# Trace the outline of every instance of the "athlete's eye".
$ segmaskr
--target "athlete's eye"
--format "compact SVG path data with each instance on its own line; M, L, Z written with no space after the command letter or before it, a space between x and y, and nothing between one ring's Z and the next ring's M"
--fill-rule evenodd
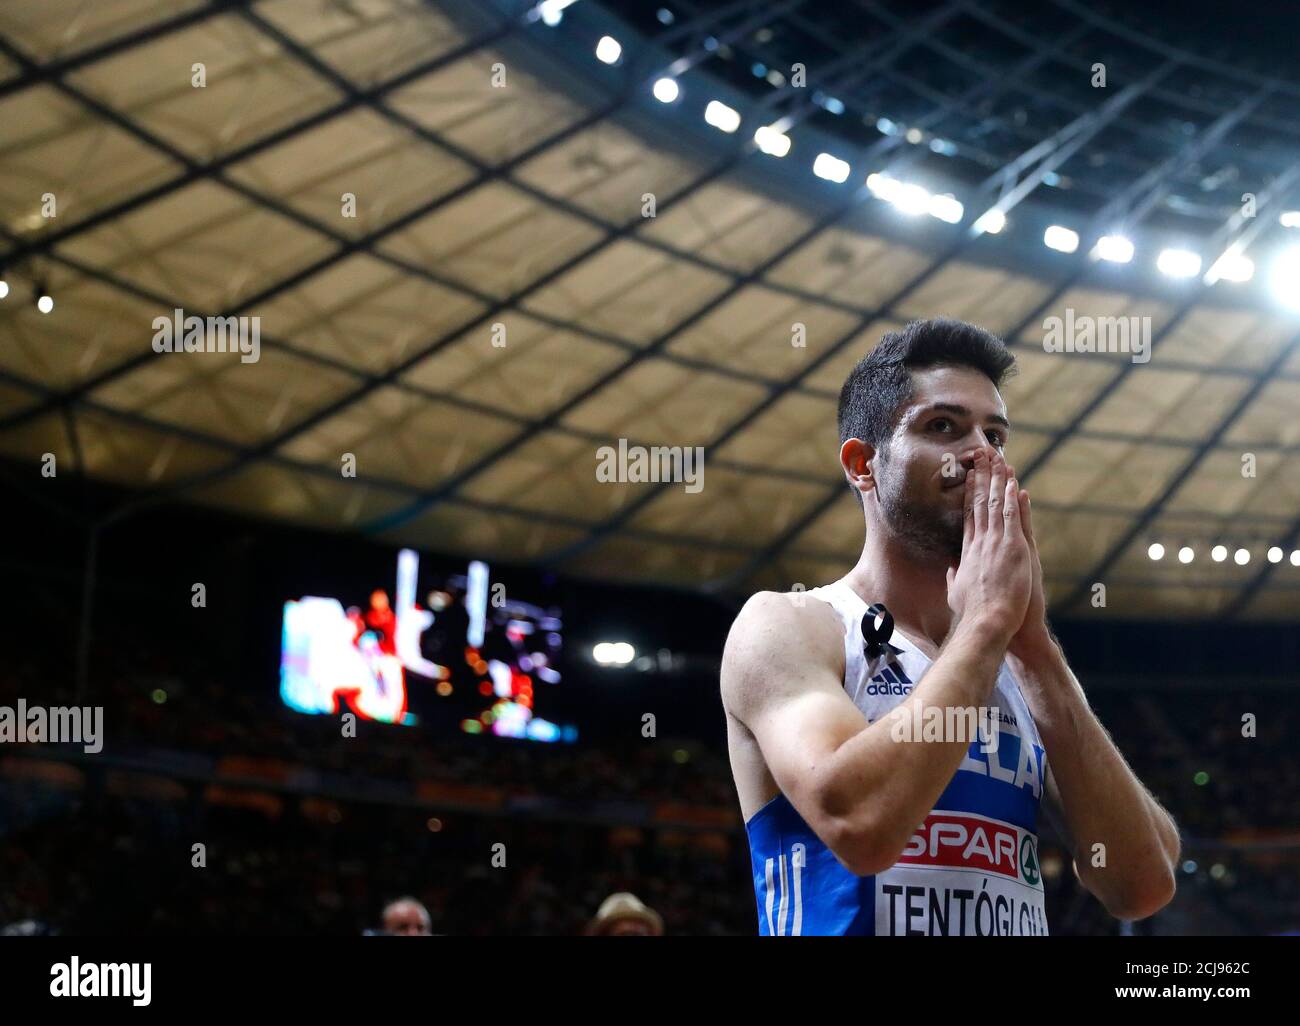
M954 426L953 421L948 418L937 418L930 423L931 430L937 430L945 433Z
M1005 446L1006 442L1005 438L1000 433L994 432L988 434L989 443L1001 450Z

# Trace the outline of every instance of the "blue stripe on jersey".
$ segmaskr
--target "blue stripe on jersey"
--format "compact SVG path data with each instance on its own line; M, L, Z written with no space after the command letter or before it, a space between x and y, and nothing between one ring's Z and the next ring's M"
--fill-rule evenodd
M778 794L746 822L757 903L760 936L780 932L779 910L784 892L788 904L784 934L791 933L794 900L791 861L793 845L805 845L802 903L802 933L806 935L874 935L875 876L858 877L845 868L815 834L783 794ZM972 813L1011 823L1035 834L1039 799L1027 783L1021 786L973 771L959 769L934 806L935 810ZM1001 730L996 755L998 765L1014 775L1019 763L1021 737ZM772 930L767 924L767 860L772 859ZM967 755L986 766L988 756L979 750L980 742L973 742ZM1033 746L1040 787L1045 753L1039 745ZM783 892L780 865L780 856L785 855L786 871ZM816 881L815 892L808 889L808 881Z
M970 812L1011 823L1031 832L1037 832L1037 816L1040 798L1028 785L1015 786L1014 782L1009 782L970 770L958 770L935 804L934 809L959 812ZM995 758L999 767L1014 778L1019 764L1021 737L1000 730L998 750L992 753L981 752L979 741L972 742L967 755L970 759L987 767L989 758ZM1044 751L1040 746L1034 745L1034 757L1041 794Z
M802 923L800 932L804 935L870 935L874 933L875 877L858 877L847 870L813 832L783 795L777 795L746 823L750 843L760 935L790 934L793 927L794 902L792 862L793 846L804 845L804 865L802 871ZM784 932L781 928L780 908L783 894L780 861L782 854L786 857L784 890L787 906ZM771 930L767 920L767 862L772 859ZM809 880L816 881L816 892L809 892Z

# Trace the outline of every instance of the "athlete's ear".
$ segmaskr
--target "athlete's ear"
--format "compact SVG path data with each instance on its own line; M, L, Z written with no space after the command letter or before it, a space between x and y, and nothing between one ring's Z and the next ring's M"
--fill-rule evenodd
M849 484L863 494L875 487L875 479L872 461L876 451L874 447L858 438L848 438L841 446L840 461Z

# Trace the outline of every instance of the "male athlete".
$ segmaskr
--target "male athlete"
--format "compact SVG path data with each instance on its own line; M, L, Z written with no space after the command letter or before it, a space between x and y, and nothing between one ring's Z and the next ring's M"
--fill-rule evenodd
M1031 525L1029 499L1003 455L1010 428L999 387L1015 360L1000 339L967 323L935 318L889 333L850 373L840 394L840 465L863 507L866 535L859 562L839 581L804 592L755 594L738 615L725 646L721 681L732 768L749 839L761 934L1042 935L1048 933L1036 843L1039 808L1050 814L1074 855L1077 877L1119 919L1149 917L1172 899L1180 840L1175 824L1130 770L1093 713L1046 621L1041 569Z

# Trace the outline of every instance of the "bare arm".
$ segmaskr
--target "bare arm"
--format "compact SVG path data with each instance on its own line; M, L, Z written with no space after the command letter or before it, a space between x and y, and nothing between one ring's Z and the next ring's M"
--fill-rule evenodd
M1025 620L1008 645L1008 658L1049 754L1047 800L1059 812L1080 881L1119 919L1142 919L1155 913L1172 899L1176 886L1175 872L1181 841L1172 818L1138 780L1093 713L1081 687L1046 624L1042 571L1033 532L1029 493L1021 493L1021 522L1032 553L1033 586Z
M983 704L992 692L1009 637L1023 621L1030 585L1029 550L1018 519L1019 503L1014 480L1008 480L1004 463L983 458L967 478L967 523L961 565L949 583L950 600L958 620L936 659L908 699L882 720L870 725L846 695L839 676L843 638L838 622L824 603L812 602L801 608L777 593L762 593L751 598L734 623L723 657L722 689L725 708L754 735L775 782L812 829L844 865L859 875L873 874L895 863L916 827L925 819L968 751L970 739L896 742L891 729L895 715L912 716L912 706L965 707Z
M1049 798L1058 807L1080 881L1119 919L1147 918L1166 905L1175 893L1175 871L1180 849L1179 833L1171 817L1135 776L1093 713L1059 646L1050 637L1042 649L1011 657L1011 664L1050 757Z
M869 724L847 695L834 669L836 651L843 643L838 621L824 604L813 601L798 609L787 596L762 592L749 600L733 627L723 656L722 687L726 708L753 733L776 783L807 823L843 864L859 875L873 874L895 863L917 825L924 820L968 750L970 741L896 742L891 736L891 717ZM974 622L953 632L930 669L899 709L911 716L911 705L968 706L981 704L992 690L1002 654L994 632Z

